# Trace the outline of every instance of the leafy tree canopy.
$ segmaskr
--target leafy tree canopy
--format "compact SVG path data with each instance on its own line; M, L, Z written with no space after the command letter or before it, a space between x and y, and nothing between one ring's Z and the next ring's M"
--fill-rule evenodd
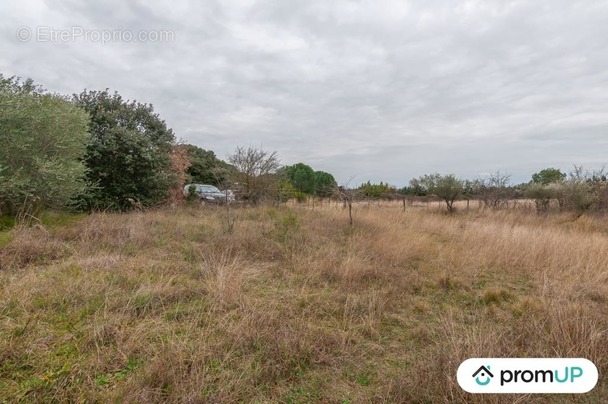
M213 151L203 149L195 145L187 144L184 146L190 159L191 164L187 171L190 183L198 183L214 185L221 188L225 187L231 175L235 171L235 167L216 157Z
M373 184L369 181L359 186L359 192L366 197L371 198L379 198L383 196L392 192L392 188L387 184L383 183L382 181L378 184Z
M322 171L314 171L310 166L303 163L298 163L290 166L286 166L281 169L281 173L287 181L289 181L293 188L302 194L312 194L323 197L328 197L332 195L337 185L334 177L329 173Z
M112 94L106 91L86 91L74 96L73 102L91 115L90 130L92 137L88 144L84 161L88 169L87 179L96 186L79 198L83 209L104 209L127 210L135 206L156 206L165 201L175 180L171 168L171 155L174 144L174 134L153 110L153 106L135 101L126 101L116 92Z
M328 197L333 195L337 185L336 181L332 174L322 171L315 171L315 183L316 195L323 197Z
M435 174L425 175L421 177L417 180L418 185L429 194L433 194L445 201L449 212L454 211L453 204L456 199L462 195L463 191L463 181L455 177L455 174L443 175L436 173Z
M314 194L316 190L316 178L314 170L309 166L303 163L298 163L293 165L284 167L281 171L286 177L297 191L308 194Z
M84 192L85 167L81 160L85 152L85 146L89 138L88 128L89 118L87 114L64 98L56 94L49 94L30 80L22 82L17 78L4 78L0 73L0 212L14 215L19 211L33 213L44 207L57 208L65 206L75 194Z
M532 182L544 185L547 185L551 183L560 182L566 178L566 174L561 172L561 170L553 168L548 168L542 170L539 172L532 175Z
M426 196L428 190L424 188L423 184L420 183L420 179L416 178L414 178L409 181L409 186L405 187L400 190L400 193L407 195L418 196Z

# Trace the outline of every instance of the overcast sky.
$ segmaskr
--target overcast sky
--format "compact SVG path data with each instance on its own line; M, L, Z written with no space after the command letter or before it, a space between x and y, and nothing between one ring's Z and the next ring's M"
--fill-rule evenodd
M409 179L429 172L452 173L473 179L498 169L512 173L512 182L528 181L532 173L549 166L569 170L574 163L597 169L608 161L608 1L575 0L519 1L330 1L324 0L226 1L163 1L1 0L0 5L0 73L31 78L49 90L67 94L109 88L130 99L150 103L181 140L213 151L223 159L238 146L253 146L278 151L283 165L304 162L316 169L331 172L339 182L387 181L398 186L406 185Z

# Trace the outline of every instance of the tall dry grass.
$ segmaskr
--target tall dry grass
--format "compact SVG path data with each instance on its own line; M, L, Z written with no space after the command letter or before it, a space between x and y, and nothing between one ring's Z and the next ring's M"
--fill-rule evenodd
M537 215L525 209L493 212L473 210L449 216L436 209L368 204L354 206L354 226L349 226L346 210L327 204L314 210L295 207L266 207L226 210L211 207L122 214L96 214L64 226L15 229L0 251L0 401L256 402L570 402L599 402L608 400L608 386L603 376L608 369L608 223L602 218ZM593 392L582 396L473 396L462 391L455 382L456 369L462 360L478 356L531 357L587 357L600 369L600 382Z

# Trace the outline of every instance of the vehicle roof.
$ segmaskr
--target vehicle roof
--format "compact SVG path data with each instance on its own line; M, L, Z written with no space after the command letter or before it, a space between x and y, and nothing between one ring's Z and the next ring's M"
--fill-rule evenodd
M216 186L208 184L200 184L195 183L191 184L186 184L185 187L195 186L198 187L208 187L217 188Z

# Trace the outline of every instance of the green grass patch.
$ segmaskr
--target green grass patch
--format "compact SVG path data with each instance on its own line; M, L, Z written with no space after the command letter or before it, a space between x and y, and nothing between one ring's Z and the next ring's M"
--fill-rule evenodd
M2 215L4 216L0 216L0 231L13 229L12 228L16 225L16 219L13 217L8 217L10 216Z
M13 238L13 234L10 230L6 230L4 231L0 231L0 248L7 246L12 240Z
M109 373L98 375L95 380L98 386L104 387L112 385L125 379L137 369L143 365L143 361L139 359L129 358L123 367L119 369Z
M38 218L41 224L48 227L58 227L70 225L75 223L88 216L84 213L71 213L52 211L45 211L40 214Z

